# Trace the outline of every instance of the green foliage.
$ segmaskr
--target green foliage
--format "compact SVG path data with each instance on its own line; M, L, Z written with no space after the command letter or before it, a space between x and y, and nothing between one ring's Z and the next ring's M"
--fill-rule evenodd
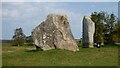
M82 47L82 38L80 38L80 39L77 43L78 47Z
M115 29L113 33L114 33L113 38L112 38L114 42L119 42L120 44L120 22L118 21L115 25Z
M91 14L91 18L93 21L94 23L95 21L95 30L94 39L95 41L93 42L97 43L101 43L105 42L106 43L113 44L117 42L117 43L120 41L118 41L120 37L118 36L120 35L119 33L120 31L118 31L119 29L118 25L119 27L116 16L112 13L113 14L108 14L104 12L98 12L100 13L95 12ZM117 24L116 26L114 25Z
M109 43L114 44L115 41L112 39L115 38L115 32L114 34L115 30L115 26L116 18L114 14L110 14L107 22L106 23L105 27L106 26L105 32L106 31L104 34L107 36L105 37L108 44Z
M79 40L77 43L78 47L82 47L82 40Z
M95 31L94 38L96 43L101 43L105 40L103 39L104 35L103 32L105 28L104 25L104 23L103 23L105 19L105 13L103 12L98 12L100 13L95 12L91 14L91 18L93 21L94 23L95 21Z
M17 46L21 46L24 45L25 39L26 38L22 30L22 28L17 28L17 30L16 28L12 39L13 43L13 45Z
M32 36L27 36L25 40L26 40L26 45L31 46L35 45L34 44Z

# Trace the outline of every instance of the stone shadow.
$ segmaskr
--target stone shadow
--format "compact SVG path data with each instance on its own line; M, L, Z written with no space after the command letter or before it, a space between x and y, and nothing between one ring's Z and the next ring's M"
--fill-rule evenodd
M34 50L27 50L24 52L37 52L42 50L32 49Z

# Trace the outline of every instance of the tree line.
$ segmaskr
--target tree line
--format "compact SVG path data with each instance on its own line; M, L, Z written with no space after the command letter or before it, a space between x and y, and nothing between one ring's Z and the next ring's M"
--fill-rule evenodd
M12 38L12 42L13 44L12 45L16 46L29 45L34 45L33 40L31 34L30 36L26 36L23 31L22 28L16 28L14 32L14 34Z
M98 43L102 45L105 43L106 44L111 44L120 43L120 22L116 16L114 16L116 15L112 13L110 14L109 14L105 12L101 11L101 12L96 13L98 12L94 12L91 14L91 18L92 20L95 24L95 28L94 41L96 43Z

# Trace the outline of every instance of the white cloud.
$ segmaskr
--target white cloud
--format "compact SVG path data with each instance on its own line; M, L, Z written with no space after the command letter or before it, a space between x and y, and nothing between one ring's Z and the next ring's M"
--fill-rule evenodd
M18 10L14 10L10 11L10 16L14 18L19 17L20 16L18 12Z
M91 5L92 9L93 8L97 7L95 5Z
M9 3L12 5L19 6L21 6L25 4L25 2L18 2L20 3L16 2Z
M8 8L10 7L4 8L3 9L3 17L9 17L17 19L18 17L18 19L21 18L25 18L23 19L33 17L39 14L45 14L46 15L52 13L58 13L65 14L70 12L66 11L66 9L64 9L60 6L55 3L49 4L49 7L47 4L49 3L35 3L38 5L33 5L33 3L24 3L26 2L22 3L17 3L19 2L15 3L16 2L12 3L7 3L11 6L13 6L13 8Z
M78 31L79 35L81 31L81 26L82 26L81 24L82 14L78 13L76 13L67 9L63 7L63 5L66 6L68 5L65 3L63 4L62 2L60 5L55 3L48 3L50 4L46 3L34 3L36 4L32 3L20 3L16 2L18 3L7 3L8 7L3 7L3 17L7 18L6 17L8 18L4 20L8 20L8 19L13 21L11 24L15 25L14 26L14 29L11 30L14 30L16 26L17 27L20 26L24 28L25 32L29 33L28 32L28 31L30 32L35 26L36 25L40 24L42 22L38 23L40 21L42 21L46 18L48 14L52 13L61 14L67 14L68 16L72 31L73 31L74 35L76 35L76 32L79 28L79 33ZM36 19L37 17L39 20L39 21L35 21ZM24 21L22 22L18 21L20 20ZM35 19L33 22L32 19ZM62 7L61 5L62 3ZM15 23L14 21L15 19ZM29 24L29 28L28 26Z
M2 0L2 2L118 2L120 0Z
M5 18L10 18L14 20L18 19L22 19L31 18L29 17L36 15L34 14L38 14L38 9L40 8L32 6L30 3L24 3L26 2L22 3L18 2L13 2L11 3L7 3L8 7L4 7L3 5L2 11L3 9L3 14L2 14L4 18L7 17ZM4 3L3 2L3 4L4 4ZM6 3L5 2L5 4L6 4ZM14 7L11 7L12 6Z
M9 16L8 15L9 13L8 9L3 9L3 15L2 13L3 17Z
M2 13L4 19L5 17L9 18L8 17L10 18L17 19L19 17L20 17L19 11L17 10L13 10L3 9L3 13L2 11L3 15Z
M24 0L2 0L2 2L27 2Z
M0 41L2 38L2 9L0 7Z
M2 18L2 8L0 8L0 18Z
M69 10L62 8L59 7L59 8L46 7L45 10L46 8L46 13L51 13L49 12L60 14L67 14L70 24L72 32L76 39L77 38L78 38L82 36L81 32L82 34L82 19L84 15L79 13L73 12ZM79 31L78 32L78 30L79 30Z
M76 10L77 11L71 10L67 8L69 8L68 5L69 7L68 3L59 3L59 4L55 2L51 3L47 2L31 2L33 3L29 2L10 2L12 3L8 2L10 3L3 3L3 5L6 4L4 5L8 5L7 6L3 6L3 17L7 18L6 17L8 18L3 20L7 21L8 19L12 21L8 21L8 22L6 25L5 23L6 28L4 27L5 29L3 30L8 30L6 29L10 30L9 33L5 32L7 33L5 34L9 34L12 31L17 27L19 26L20 27L24 28L25 34L28 35L30 34L31 30L39 24L42 23L39 21L43 21L46 18L48 14L52 13L61 14L67 14L68 16L69 21L71 26L72 31L76 39L76 37L78 38L82 36L81 33L82 35L82 19L85 14L90 15L90 12L86 12L83 14L82 12L78 12L77 10L79 10L76 8L75 8ZM11 25L11 28L7 28L8 23ZM78 9L82 11L85 9L83 8L80 9ZM90 7L95 7L94 5L90 5Z

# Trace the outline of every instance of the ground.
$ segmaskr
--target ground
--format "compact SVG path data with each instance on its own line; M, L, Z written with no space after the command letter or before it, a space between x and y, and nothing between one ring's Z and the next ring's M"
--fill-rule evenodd
M2 49L2 65L5 66L118 66L118 46L111 46L107 45L101 48L85 48L79 47L80 51L78 52L73 52L65 50L61 50L57 49L46 51L37 51L35 50L35 46L18 46L20 47L15 46L11 46L7 44L3 44Z

